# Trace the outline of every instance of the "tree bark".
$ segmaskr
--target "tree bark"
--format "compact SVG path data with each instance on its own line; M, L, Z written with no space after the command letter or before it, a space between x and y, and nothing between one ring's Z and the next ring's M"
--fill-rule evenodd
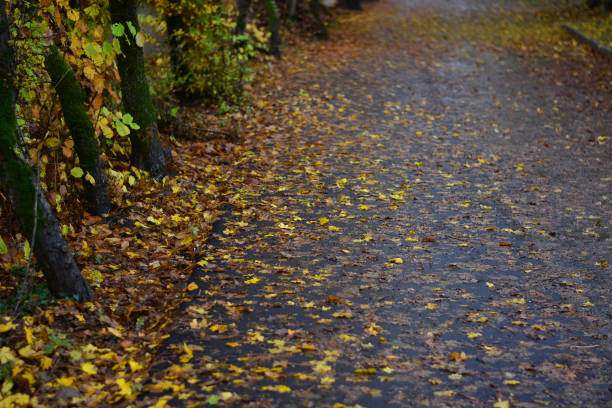
M319 40L328 40L328 33L326 28L321 18L320 13L320 0L310 0L309 3L311 12L315 20L317 33L315 34Z
M37 194L37 187L32 169L15 153L17 141L17 128L16 124L13 51L9 43L10 37L9 24L6 12L6 2L2 1L0 7L0 183L10 205L17 217L24 235L31 238L36 222L36 232L33 250L37 261L46 278L49 289L55 296L68 296L77 300L89 300L92 294L88 284L82 276L70 250L60 231L58 223L42 193ZM37 217L34 217L35 204L37 209Z
M281 59L280 46L281 41L280 38L280 16L277 5L275 0L264 0L264 4L266 11L268 15L268 19L269 29L271 34L269 42L270 53L276 57L277 59Z
M289 0L289 17L293 19L297 16L297 0Z
M45 65L60 100L64 117L75 144L75 149L79 158L80 166L94 178L95 185L84 179L85 196L89 210L96 215L107 214L111 209L111 202L108 190L108 182L105 171L104 163L100 156L98 143L95 137L95 130L84 108L85 93L77 80L73 71L59 52L56 46L52 46L50 52L45 59Z
M362 6L361 5L360 0L340 0L340 5L344 8L352 10L362 10Z
M134 122L139 125L141 129L130 132L131 150L131 164L140 169L148 171L153 177L160 178L168 174L166 159L164 150L160 140L156 122L156 116L149 90L144 68L144 57L142 48L137 45L135 37L128 28L130 24L139 32L139 26L137 16L137 0L110 0L111 23L122 24L125 28L125 34L119 38L122 53L117 56L117 63L121 81L122 100L125 111L133 116Z
M187 105L193 102L196 97L195 93L189 90L190 87L193 83L193 78L188 64L185 58L185 48L180 32L186 32L184 18L181 11L176 3L181 3L174 1L165 15L165 20L167 28L167 34L170 54L170 58L176 83L174 90L175 94L182 105Z
M238 14L235 31L236 35L242 35L245 33L250 11L252 0L238 0Z

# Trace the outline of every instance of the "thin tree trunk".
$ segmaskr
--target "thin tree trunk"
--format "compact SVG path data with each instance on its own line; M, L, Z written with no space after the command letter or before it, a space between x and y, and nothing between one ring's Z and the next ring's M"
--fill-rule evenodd
M289 0L289 17L293 19L297 16L297 0Z
M121 81L122 100L125 110L133 116L135 122L140 126L140 130L130 131L131 149L131 163L136 167L148 171L153 177L160 178L168 174L165 153L160 140L156 122L156 115L150 95L148 83L145 74L143 49L137 45L135 37L128 28L130 24L139 32L139 26L137 16L137 2L133 0L110 0L111 23L122 24L125 28L125 33L119 40L122 53L117 56L117 63Z
M89 300L92 294L88 284L82 276L70 250L60 231L58 223L42 193L38 194L33 171L15 152L17 130L15 112L14 68L12 50L9 44L10 35L5 3L3 0L0 5L0 183L7 198L20 223L24 236L31 237L36 222L36 235L33 249L36 259L44 274L50 291L57 296L67 296L80 300ZM37 208L37 216L35 220L34 213L35 204Z
M340 5L344 8L352 10L362 10L362 6L361 5L360 0L340 0Z
M311 12L315 20L317 33L316 35L319 40L328 40L328 33L326 28L321 18L320 13L320 0L310 0L309 3Z
M175 6L170 8L165 16L171 63L176 83L174 92L181 104L184 105L191 103L196 95L188 89L193 83L193 77L190 72L189 66L185 58L185 48L182 40L178 33L185 32L185 24L181 12L175 4L172 4ZM175 0L173 3L177 3Z
M236 35L243 35L246 30L246 26L248 22L252 0L238 0L238 14L235 31Z
M107 214L111 209L111 202L108 190L108 183L103 162L100 156L98 143L95 137L95 130L83 106L85 94L82 88L76 79L74 72L60 54L56 46L52 46L50 52L45 59L45 66L59 97L64 117L75 144L76 151L79 158L80 166L94 178L95 185L84 179L85 197L90 211L97 215Z
M278 59L282 58L281 57L280 48L281 39L280 41L280 16L277 5L275 0L264 0L264 5L268 15L268 22L271 35L269 44L270 52L273 55Z

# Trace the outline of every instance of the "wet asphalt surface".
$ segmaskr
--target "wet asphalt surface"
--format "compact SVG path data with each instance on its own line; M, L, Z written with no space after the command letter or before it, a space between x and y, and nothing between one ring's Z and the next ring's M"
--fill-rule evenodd
M549 50L534 38L535 50L507 44L494 28L523 30L543 18L531 6L491 1L424 2L406 0L402 3L370 5L361 17L344 23L345 41L353 46L346 60L310 66L287 73L290 90L275 102L278 119L265 138L236 164L225 212L215 224L206 257L190 279L198 288L190 292L192 300L182 307L166 345L160 353L142 403L150 405L161 398L175 407L211 403L224 406L363 406L504 407L596 407L611 406L610 279L612 210L611 63L601 57L569 48ZM496 24L511 7L514 16L523 16L513 29Z

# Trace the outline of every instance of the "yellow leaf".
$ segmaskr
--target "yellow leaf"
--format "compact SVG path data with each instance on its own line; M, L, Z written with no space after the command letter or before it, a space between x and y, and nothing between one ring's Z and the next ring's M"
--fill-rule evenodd
M15 355L12 350L8 347L2 347L0 350L0 364L5 364L9 362L14 362L19 360Z
M209 330L212 332L216 332L223 333L227 331L227 325L220 325L216 324L211 326L210 325Z
M167 403L173 396L171 395L169 396L165 396L160 398L154 405L150 405L149 408L164 408L168 406Z
M247 284L254 284L258 283L261 279L256 277L254 277L250 279L245 281L244 283Z
M74 377L65 377L65 376L57 379L57 384L65 387L69 387L76 382L76 378Z
M439 306L436 305L431 303L428 303L425 307L426 309L435 310L435 309L439 309Z
M25 406L31 406L30 396L26 394L20 393L16 393L14 394L9 394L7 397L0 400L0 404L4 407ZM4 384L9 384L12 386L13 382L6 380ZM1 389L4 395L8 394L8 390ZM33 400L31 405L35 405ZM38 405L38 401L36 401L36 405Z
M34 358L39 357L42 353L39 351L34 350L30 344L26 346L19 349L19 355L25 358Z
M289 230L293 230L296 228L292 226L284 223L283 222L279 222L277 225L279 228Z
M403 259L398 257L396 258L392 258L387 262L390 264L403 264Z
M287 393L291 391L291 388L287 386L283 385L276 385L272 386L264 386L263 385L262 390L267 391L274 391L280 393Z
M144 368L141 364L133 360L130 360L128 363L132 372L134 372L140 370Z
M350 335L342 333L339 337L344 341L349 342L351 341L358 342L358 341L357 337Z
M138 32L135 37L135 41L136 43L139 47L143 47L145 42L145 38L142 32Z
M358 375L375 375L377 372L376 368L365 368L363 369L357 369L353 372Z
M122 338L123 336L120 330L116 329L117 328L108 327L107 329L110 333L119 338Z
M116 383L119 388L119 394L122 395L129 397L132 393L132 389L130 385L127 383L125 379L121 378L120 378L116 380Z
M192 291L197 289L199 288L197 284L195 282L191 282L187 287L188 292L189 291Z
M96 184L95 180L92 175L88 172L87 172L84 177L90 184L94 185Z
M515 386L521 383L519 382L521 381L515 380L506 380L505 379L504 384L508 385L512 385Z
M79 13L78 11L73 9L69 9L67 13L67 18L75 22L79 20Z
M453 397L456 393L455 391L451 390L447 390L443 391L438 391L434 392L435 397L436 396L445 397Z
M45 356L44 356L39 359L40 367L42 370L46 370L50 368L52 366L53 360L52 358Z
M299 345L299 349L304 352L309 351L315 351L316 349L316 348L313 344L307 343L301 343L303 344Z
M482 334L477 332L469 332L467 335L468 337L472 339L472 338L476 338L482 336Z
M514 297L513 299L512 297L512 303L519 304L525 304L525 299L523 298Z
M498 398L497 402L492 406L495 408L510 408L510 405L508 400L501 400L501 398Z
M97 374L98 371L96 367L92 363L86 362L81 364L81 368L86 374L93 375Z
M54 149L60 146L61 144L60 138L52 137L45 140L45 144L48 148L53 149Z
M382 331L382 327L373 322L364 330L367 332L371 335L373 336L377 336Z
M319 218L319 221L320 225L325 225L329 223L329 219L326 217L323 217Z
M7 323L0 324L0 333L4 333L9 331L17 327L17 325L13 324L12 321L8 321Z
M87 64L83 69L83 72L86 78L90 80L91 80L96 76L96 72L95 68L91 65Z

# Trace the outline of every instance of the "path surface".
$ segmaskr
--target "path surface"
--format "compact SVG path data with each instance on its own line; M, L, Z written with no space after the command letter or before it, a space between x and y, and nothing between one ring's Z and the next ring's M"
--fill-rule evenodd
M197 402L231 406L380 407L386 406L519 407L611 407L610 282L612 207L611 64L579 48L559 45L551 39L562 32L554 28L555 11L495 1L405 1L392 4L376 3L363 13L346 19L336 33L337 43L321 46L318 57L305 53L302 63L287 66L279 85L283 90L269 108L272 116L264 141L237 164L225 214L215 225L206 266L194 271L191 302L184 307L153 374L145 404L163 400L178 407Z

